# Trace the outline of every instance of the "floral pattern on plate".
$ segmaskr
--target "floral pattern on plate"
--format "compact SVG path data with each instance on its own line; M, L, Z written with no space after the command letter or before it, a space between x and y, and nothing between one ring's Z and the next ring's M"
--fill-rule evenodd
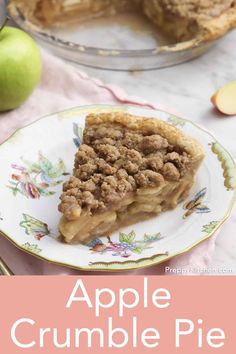
M179 117L174 116L170 116L168 119L168 123L170 123L172 125L176 127L183 128L185 126L186 122L185 120Z
M81 144L83 136L83 128L78 125L78 124L74 122L73 125L73 131L75 138L74 136L73 141L76 147L79 148Z
M211 211L206 205L202 204L202 200L203 201L205 197L207 192L207 188L203 188L200 192L197 193L193 199L185 204L184 205L184 209L187 210L183 217L185 219L191 215L195 212L199 214L208 213Z
M65 165L62 159L59 159L57 164L53 165L53 163L49 160L40 152L39 153L38 161L36 162L29 161L21 157L22 165L18 164L12 164L11 166L15 172L11 176L11 180L9 180L9 184L7 186L12 192L15 197L19 193L27 198L38 199L42 196L50 196L56 193L50 188L52 188L63 182L62 177L66 175Z
M28 235L33 235L36 240L40 240L44 237L50 234L50 232L47 224L29 215L25 214L23 214L23 219L20 223L20 226L25 229L25 233Z
M203 226L202 232L204 232L208 234L210 234L219 226L220 222L218 221L212 221L206 225Z
M107 237L108 242L106 244L100 239L96 239L87 245L93 253L101 253L103 254L107 252L111 252L113 256L120 256L124 258L130 257L132 253L135 254L142 254L144 250L152 248L152 244L162 239L161 233L154 234L156 235L151 235L145 234L142 240L136 240L136 232L133 230L128 234L120 232L119 235L119 242L112 242L111 237Z
M38 254L42 252L42 249L39 248L37 244L32 244L28 242L22 245L23 250L24 248L27 252L31 253L36 254Z
M216 142L211 144L211 148L213 153L217 155L217 157L221 164L223 170L224 180L224 184L226 188L230 191L231 190L235 190L236 188L235 168L235 166L233 162L230 158L230 156L228 152L223 148L221 144L220 144Z

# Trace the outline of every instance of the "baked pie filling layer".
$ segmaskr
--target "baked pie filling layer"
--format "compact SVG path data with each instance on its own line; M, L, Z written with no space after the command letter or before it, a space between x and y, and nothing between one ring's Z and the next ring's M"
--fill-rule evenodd
M174 208L187 197L195 179L195 175L204 157L201 145L174 127L162 121L154 119L138 117L121 113L92 114L87 117L83 138L83 142L76 154L73 175L68 181L64 183L59 210L63 215L59 227L66 243L77 242L86 243L95 237L109 235L117 229L145 220L158 215L162 212Z
M83 21L96 17L107 15L113 15L119 12L134 12L138 11L142 13L166 35L178 41L188 40L197 37L202 37L203 40L212 40L224 34L232 28L236 26L236 0L30 0L9 0L9 9L10 13L14 14L18 8L26 19L37 25L46 27L55 26Z

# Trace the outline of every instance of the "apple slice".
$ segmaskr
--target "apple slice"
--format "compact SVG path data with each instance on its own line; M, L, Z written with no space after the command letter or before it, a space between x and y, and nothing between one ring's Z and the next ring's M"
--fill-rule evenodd
M222 87L212 96L211 101L220 112L227 115L236 115L236 81L234 81L227 84Z

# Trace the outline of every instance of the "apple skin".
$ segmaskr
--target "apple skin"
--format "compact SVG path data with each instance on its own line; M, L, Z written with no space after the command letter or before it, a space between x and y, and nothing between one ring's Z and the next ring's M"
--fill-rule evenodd
M42 63L39 49L35 42L29 35L17 28L6 26L0 31L0 112L14 109L18 107L29 97L40 80L42 71Z

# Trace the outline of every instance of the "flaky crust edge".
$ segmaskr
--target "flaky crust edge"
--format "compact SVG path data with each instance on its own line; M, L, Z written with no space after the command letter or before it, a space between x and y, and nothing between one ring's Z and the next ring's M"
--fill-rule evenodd
M200 29L201 27L201 32L199 35L200 38L201 36L203 41L207 41L216 40L216 39L221 37L231 30L231 29L236 28L236 1L235 1L232 7L227 10L224 12L219 16L210 20L204 21L199 21Z

